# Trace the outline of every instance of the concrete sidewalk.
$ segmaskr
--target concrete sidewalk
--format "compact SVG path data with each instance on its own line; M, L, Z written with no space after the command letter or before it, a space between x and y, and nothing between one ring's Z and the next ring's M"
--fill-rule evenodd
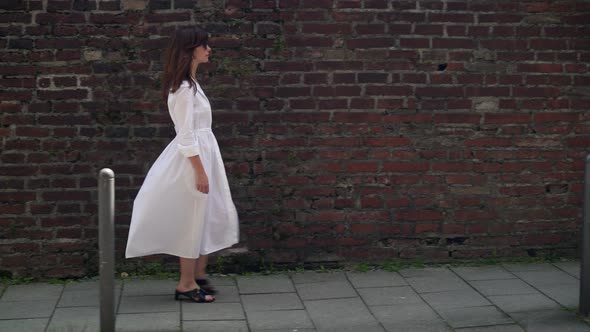
M575 314L578 304L579 262L512 264L478 267L450 267L410 268L395 272L375 271L367 272L287 273L263 276L215 277L211 279L220 291L214 304L201 304L173 301L175 281L127 279L117 282L117 331L203 331L207 332L334 331L388 331L418 332L422 331L501 332L531 331L536 332L590 331L590 326ZM89 281L56 285L41 283L24 285L2 286L0 301L0 331L41 331L56 332L99 331L98 281Z

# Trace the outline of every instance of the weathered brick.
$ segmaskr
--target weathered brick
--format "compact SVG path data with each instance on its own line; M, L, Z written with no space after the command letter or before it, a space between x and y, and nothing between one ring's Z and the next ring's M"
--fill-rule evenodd
M351 49L364 48L384 48L391 47L395 45L395 39L391 38L363 38L361 39L351 39L347 40L347 47Z
M343 24L333 24L311 23L306 23L302 25L302 32L310 34L350 34L352 30L350 25L342 23Z

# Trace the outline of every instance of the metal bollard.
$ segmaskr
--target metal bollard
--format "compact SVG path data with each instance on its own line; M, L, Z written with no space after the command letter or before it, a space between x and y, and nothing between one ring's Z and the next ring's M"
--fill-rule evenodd
M583 202L582 245L582 253L580 277L580 283L579 310L582 315L587 316L590 314L590 154L585 157L584 193Z
M99 258L100 264L99 268L100 278L100 332L115 332L115 314L114 261L114 203L115 199L114 195L115 179L114 173L111 169L105 168L99 172L99 237Z

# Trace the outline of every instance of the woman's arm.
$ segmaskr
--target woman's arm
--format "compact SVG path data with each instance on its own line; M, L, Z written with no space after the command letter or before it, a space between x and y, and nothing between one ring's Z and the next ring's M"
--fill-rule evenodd
M181 85L176 93L176 99L173 112L177 120L177 127L178 147L181 153L190 160L192 167L195 172L196 184L197 190L207 194L209 189L207 176L200 158L200 145L194 130L193 107L193 90L188 86Z
M205 171L199 155L195 155L197 156L188 157L194 170L196 175L196 184L197 190L204 193L208 193L209 189L208 178Z

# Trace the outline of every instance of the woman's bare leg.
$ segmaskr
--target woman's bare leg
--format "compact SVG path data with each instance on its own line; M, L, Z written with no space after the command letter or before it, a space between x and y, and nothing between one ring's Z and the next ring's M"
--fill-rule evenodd
M194 289L198 287L195 281L195 277L194 273L196 264L196 259L185 258L179 257L180 263L180 278L179 282L177 286L177 290L184 292L184 291L188 291Z
M180 257L180 279L178 284L175 290L182 292L186 292L194 289L199 288L195 280L195 269L197 265L197 259L184 258ZM215 298L211 295L207 295L206 298L207 302Z
M200 256L196 261L195 269L194 272L196 279L207 279L206 270L208 262L208 255L200 255Z

